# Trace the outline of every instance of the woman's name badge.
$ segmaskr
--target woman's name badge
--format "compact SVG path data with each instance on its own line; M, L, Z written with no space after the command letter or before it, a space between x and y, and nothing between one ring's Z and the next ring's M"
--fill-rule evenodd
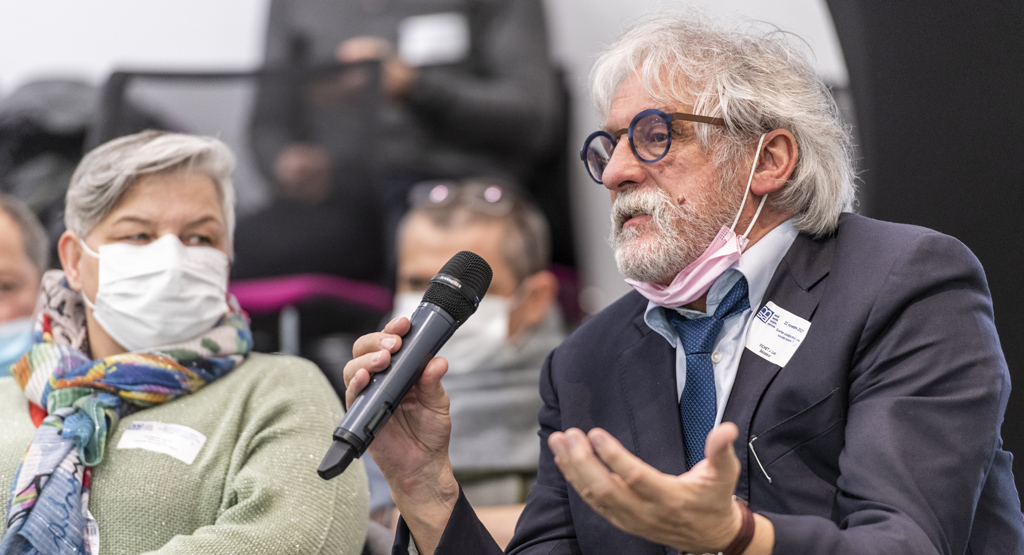
M158 422L134 421L123 433L117 445L117 449L141 449L169 455L189 465L193 463L200 450L205 443L206 437L197 431L186 426Z
M769 301L755 316L747 337L746 348L752 351L766 360L781 367L785 366L802 342L811 326L810 322L784 309Z

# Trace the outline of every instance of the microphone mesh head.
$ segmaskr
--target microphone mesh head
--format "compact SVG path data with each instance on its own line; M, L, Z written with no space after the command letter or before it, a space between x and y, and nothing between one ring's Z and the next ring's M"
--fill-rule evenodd
M469 251L461 251L452 257L442 268L431 282L422 300L434 304L446 311L460 325L476 310L479 302L488 288L492 278L492 270L485 260L478 255Z

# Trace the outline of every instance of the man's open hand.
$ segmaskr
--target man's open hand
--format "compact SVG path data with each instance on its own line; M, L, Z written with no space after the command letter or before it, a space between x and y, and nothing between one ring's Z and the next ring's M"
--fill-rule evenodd
M725 548L740 530L742 514L732 497L740 471L740 464L731 445L739 432L733 423L724 423L711 431L706 442L706 458L681 476L665 475L633 455L605 430L594 428L587 434L576 428L551 434L548 443L555 456L555 461L570 484L592 508L620 529L646 538L657 543L676 547L683 551L696 553L717 552Z

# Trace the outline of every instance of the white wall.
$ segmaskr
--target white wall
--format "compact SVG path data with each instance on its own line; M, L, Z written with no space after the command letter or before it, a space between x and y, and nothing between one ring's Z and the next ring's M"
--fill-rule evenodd
M114 68L141 67L159 69L189 68L194 69L244 68L259 65L261 57L268 0L0 0L0 96L27 80L49 76L77 76L98 84Z
M182 69L243 69L260 64L268 0L0 0L0 96L32 78L51 76L77 76L98 85L113 68ZM577 151L583 138L599 125L587 99L586 75L600 48L614 39L630 21L650 11L678 9L686 4L679 1L629 0L546 0L555 59L566 68L576 101L570 150ZM830 83L846 85L847 76L838 43L824 0L699 0L692 3L720 18L762 20L802 36L813 52L820 72ZM574 164L572 189L576 208L575 221L588 308L599 309L627 290L616 269L605 241L609 203L607 193Z

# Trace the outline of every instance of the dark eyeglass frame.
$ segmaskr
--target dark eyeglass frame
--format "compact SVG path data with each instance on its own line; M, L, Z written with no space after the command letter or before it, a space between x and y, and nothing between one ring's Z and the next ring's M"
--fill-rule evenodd
M670 150L672 142L672 124L674 120L684 120L721 126L725 126L725 119L679 112L667 113L655 108L651 108L642 111L635 115L627 128L618 130L612 133L602 130L595 131L586 138L580 153L580 158L592 179L599 184L604 184L600 176L595 176L588 162L587 154L591 144L594 140L603 137L608 139L611 144L609 155L614 151L619 139L623 134L627 134L630 148L635 158L644 163L655 163L664 158ZM653 159L645 159L639 154L634 143L634 129L640 121L651 115L655 115L664 119L669 132L667 136L665 151L659 156Z

